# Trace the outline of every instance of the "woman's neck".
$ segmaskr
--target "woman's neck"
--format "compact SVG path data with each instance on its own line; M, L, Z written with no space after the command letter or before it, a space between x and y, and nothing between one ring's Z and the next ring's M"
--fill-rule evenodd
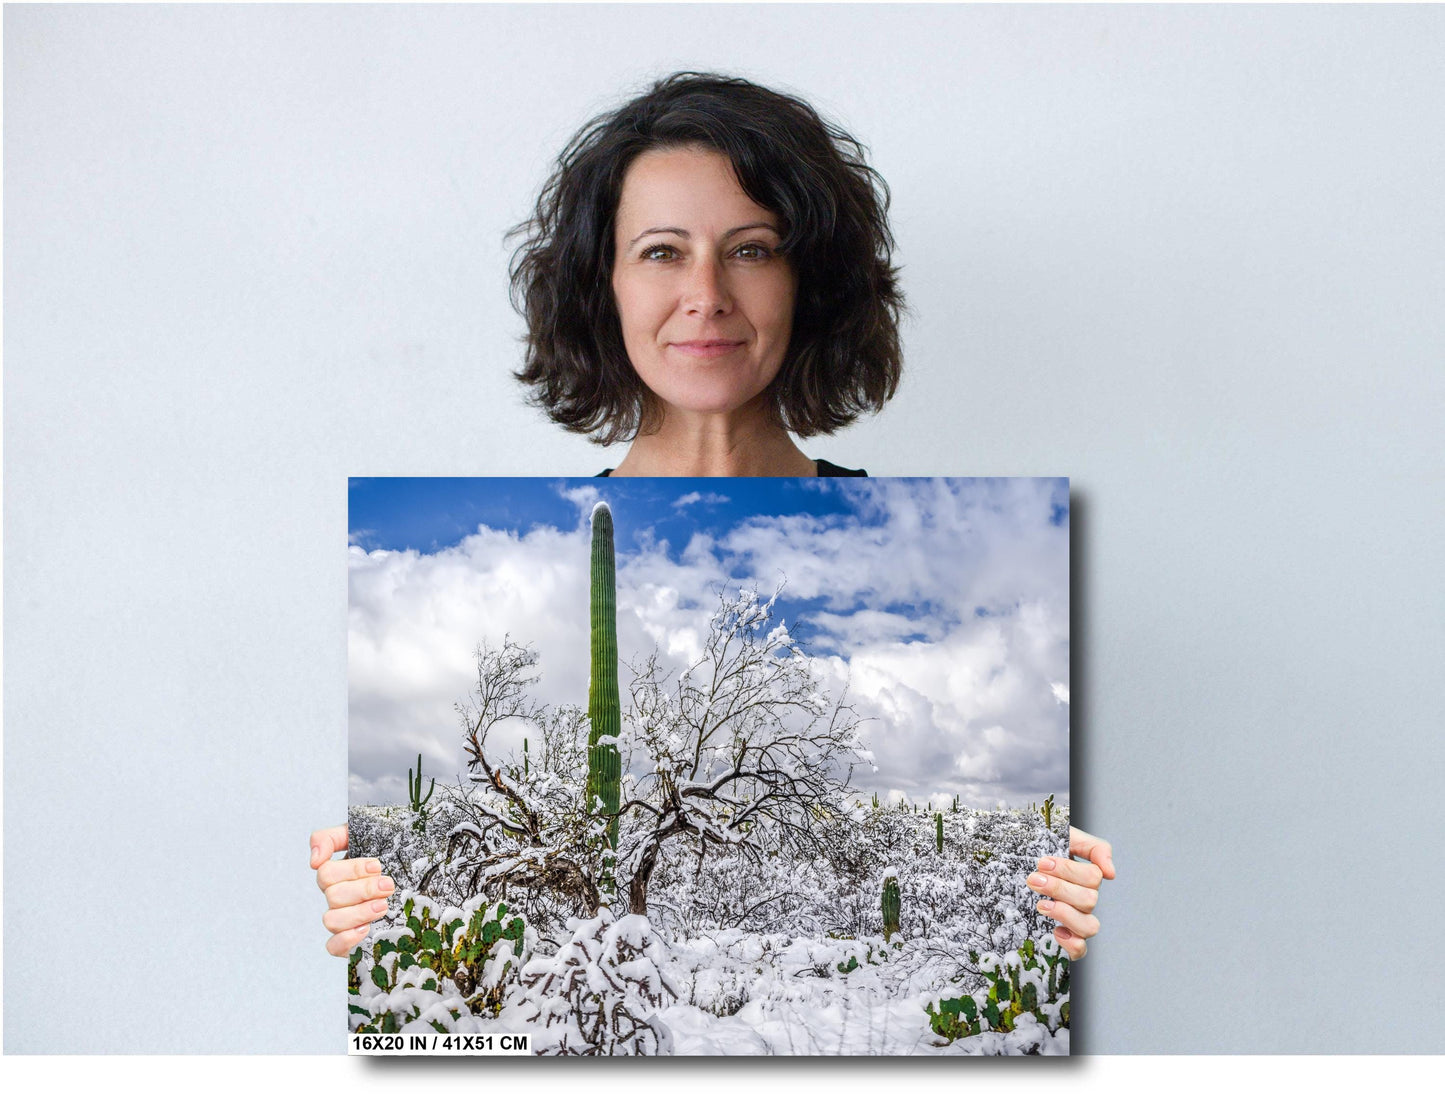
M679 413L668 409L658 430L635 438L621 464L611 472L616 476L694 476L707 477L740 476L805 477L816 476L816 464L793 441L788 432L757 408L724 415Z

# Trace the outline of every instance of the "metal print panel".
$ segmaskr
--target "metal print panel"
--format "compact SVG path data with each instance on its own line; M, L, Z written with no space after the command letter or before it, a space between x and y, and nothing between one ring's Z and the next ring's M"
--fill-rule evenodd
M610 479L351 479L349 495L349 857L375 857L397 887L348 965L349 1028L353 1051L645 1055L1062 1055L1069 1050L1068 963L1025 880L1040 857L1069 858L1069 498L1066 478Z

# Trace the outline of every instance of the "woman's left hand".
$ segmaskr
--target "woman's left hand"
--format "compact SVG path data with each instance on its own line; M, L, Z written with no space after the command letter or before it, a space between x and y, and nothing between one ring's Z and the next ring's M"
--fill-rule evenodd
M1027 882L1030 888L1045 896L1038 904L1038 910L1061 924L1054 931L1054 936L1071 960L1081 959L1087 951L1085 940L1097 934L1101 924L1092 914L1098 899L1098 888L1102 878L1115 879L1115 874L1110 843L1071 826L1070 831L1070 856L1082 856L1086 862L1045 857L1038 860L1038 871L1028 877Z

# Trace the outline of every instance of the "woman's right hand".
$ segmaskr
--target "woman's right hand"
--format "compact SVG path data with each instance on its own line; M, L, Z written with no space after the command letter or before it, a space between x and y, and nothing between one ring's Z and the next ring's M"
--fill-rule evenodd
M323 925L334 934L326 943L326 950L334 956L345 957L366 937L372 921L384 916L387 909L386 897L395 890L393 881L382 874L381 863L375 859L330 859L334 852L347 850L348 841L346 824L316 831L311 836L311 867L317 871L317 883L325 896L329 907L323 918Z

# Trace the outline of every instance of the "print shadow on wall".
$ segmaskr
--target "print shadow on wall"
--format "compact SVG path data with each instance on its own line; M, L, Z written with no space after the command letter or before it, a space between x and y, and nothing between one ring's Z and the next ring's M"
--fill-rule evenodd
M349 1031L354 1035L527 1034L533 1055L1061 1055L1069 1052L1069 964L1024 880L1044 854L1067 859L1069 819L1068 483L1066 479L366 479L349 481L349 857L377 857L397 888L348 963Z

